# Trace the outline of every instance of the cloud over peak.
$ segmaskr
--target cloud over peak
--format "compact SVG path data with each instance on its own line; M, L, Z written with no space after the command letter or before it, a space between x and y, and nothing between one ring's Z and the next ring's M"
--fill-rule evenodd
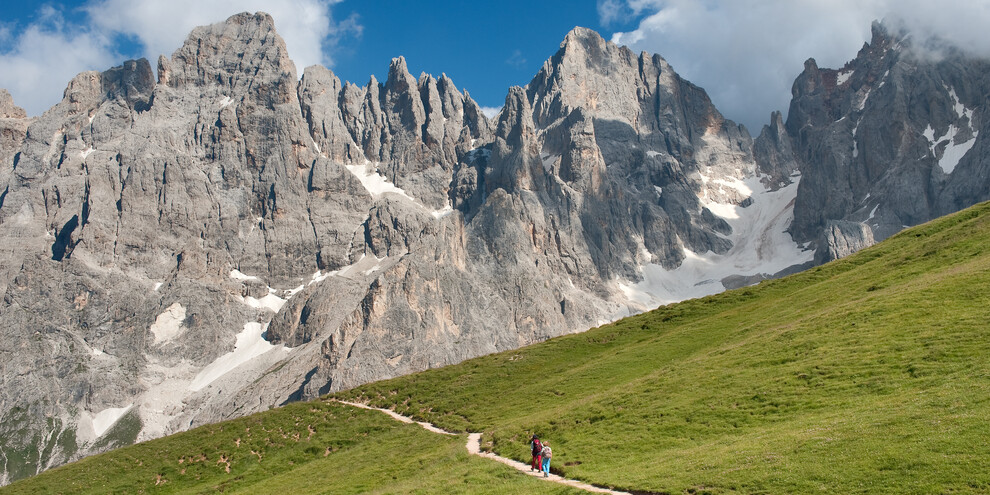
M361 36L362 28L355 15L338 22L332 15L332 6L342 0L173 0L166 2L155 0L90 0L81 7L86 23L71 25L64 20L63 13L50 6L41 7L38 20L15 33L8 28L0 29L0 65L5 69L0 74L0 86L10 90L17 104L25 108L30 115L37 115L58 102L68 81L78 73L88 70L105 70L120 63L126 58L142 56L154 61L161 54L168 56L179 47L194 27L219 22L238 12L264 11L272 15L279 33L285 40L288 51L299 71L313 64L333 65L332 51L341 36ZM130 40L139 44L138 53L121 53L120 39Z
M923 0L762 0L627 0L623 6L612 5L603 12L602 5L611 2L605 0L598 3L602 22L617 11L640 18L638 29L614 34L612 40L634 49L658 53L665 57L682 76L705 88L719 109L729 118L743 123L756 135L773 110L787 110L792 82L802 69L804 60L814 56L821 67L840 67L855 56L859 48L870 39L872 21L879 19L909 31L917 38L938 37L969 52L990 57L990 39L984 27L990 23L990 0L945 0L938 2Z

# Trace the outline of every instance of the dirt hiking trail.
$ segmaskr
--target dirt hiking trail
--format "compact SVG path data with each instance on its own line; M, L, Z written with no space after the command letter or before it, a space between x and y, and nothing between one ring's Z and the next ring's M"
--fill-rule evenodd
M625 492L598 487L575 480L566 479L558 475L552 474L545 479L541 471L530 471L530 465L489 452L482 452L480 448L481 433L469 433L466 448L470 454L490 459L509 466L525 474L561 484L591 492L618 495L632 495ZM411 418L401 415L389 409L377 408L363 404L334 399L336 402L354 407L382 412L403 423L417 424L429 431L439 434L453 436L458 434L443 430L429 423L416 421Z

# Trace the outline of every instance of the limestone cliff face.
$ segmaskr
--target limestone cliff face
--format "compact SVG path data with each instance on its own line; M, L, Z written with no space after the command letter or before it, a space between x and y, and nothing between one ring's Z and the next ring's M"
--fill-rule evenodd
M94 450L173 430L165 422L181 407L182 388L165 392L170 379L207 365L235 346L236 329L264 316L264 311L235 302L254 290L227 275L236 268L282 282L299 273L317 271L318 239L306 207L308 172L317 157L310 145L295 93L296 75L269 17L240 15L223 24L197 29L173 58L160 60L160 83L146 60L131 61L102 73L82 73L70 82L63 100L31 125L14 161L0 213L4 339L0 347L3 362L1 404L3 450L9 460L5 473L14 479ZM116 433L105 429L106 424L118 424ZM115 411L128 411L115 423Z
M24 110L14 104L12 97L6 90L0 88L0 205L1 207L8 192L7 185L15 165L15 161L19 160L18 153L25 140L28 126L34 119L28 119Z
M812 58L806 62L804 72L795 80L785 137L777 117L756 141L757 147L768 151L758 154L762 165L796 164L802 175L791 231L797 240L818 244L819 262L834 259L828 252L845 252L843 246L865 246L884 239L907 226L915 225L990 198L985 111L990 93L989 62L949 49L935 56L924 43L875 23L872 40L861 49L857 57L840 69L820 69ZM868 235L861 234L859 229L837 228L847 221L868 226ZM843 240L844 232L853 236Z
M547 170L547 189L577 197L577 217L589 256L602 277L623 276L634 279L637 268L650 261L671 269L682 263L685 249L698 253L725 254L733 244L726 237L732 228L701 203L707 201L738 205L747 197L735 190L719 186L707 178L740 179L756 174L751 140L744 128L724 119L702 89L680 78L660 55L639 54L607 42L591 30L577 28L567 35L559 52L547 62L527 88L539 147L519 149L538 155ZM550 203L564 203L555 197Z

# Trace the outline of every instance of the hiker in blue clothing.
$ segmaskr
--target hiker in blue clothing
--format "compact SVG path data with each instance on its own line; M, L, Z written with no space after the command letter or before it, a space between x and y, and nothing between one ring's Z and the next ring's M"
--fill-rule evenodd
M541 453L542 459L542 468L545 477L549 477L549 472L550 464L552 456L552 451L549 445L549 442L544 440L542 449Z

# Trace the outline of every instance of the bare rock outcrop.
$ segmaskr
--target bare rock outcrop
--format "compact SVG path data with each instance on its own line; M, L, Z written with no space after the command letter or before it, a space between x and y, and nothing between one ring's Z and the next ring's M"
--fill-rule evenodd
M821 68L810 58L793 86L793 98L786 124L786 137L780 133L776 115L772 126L764 131L771 146L761 146L762 134L756 146L769 151L757 155L762 164L771 169L796 161L802 175L790 231L798 241L816 243L820 260L834 259L835 240L850 232L848 221L866 225L871 232L867 235L856 234L848 246L856 249L884 239L903 229L990 199L990 182L986 109L990 94L990 62L944 46L933 56L930 44L938 40L916 39L875 22L871 41L863 46L857 57L838 70Z

